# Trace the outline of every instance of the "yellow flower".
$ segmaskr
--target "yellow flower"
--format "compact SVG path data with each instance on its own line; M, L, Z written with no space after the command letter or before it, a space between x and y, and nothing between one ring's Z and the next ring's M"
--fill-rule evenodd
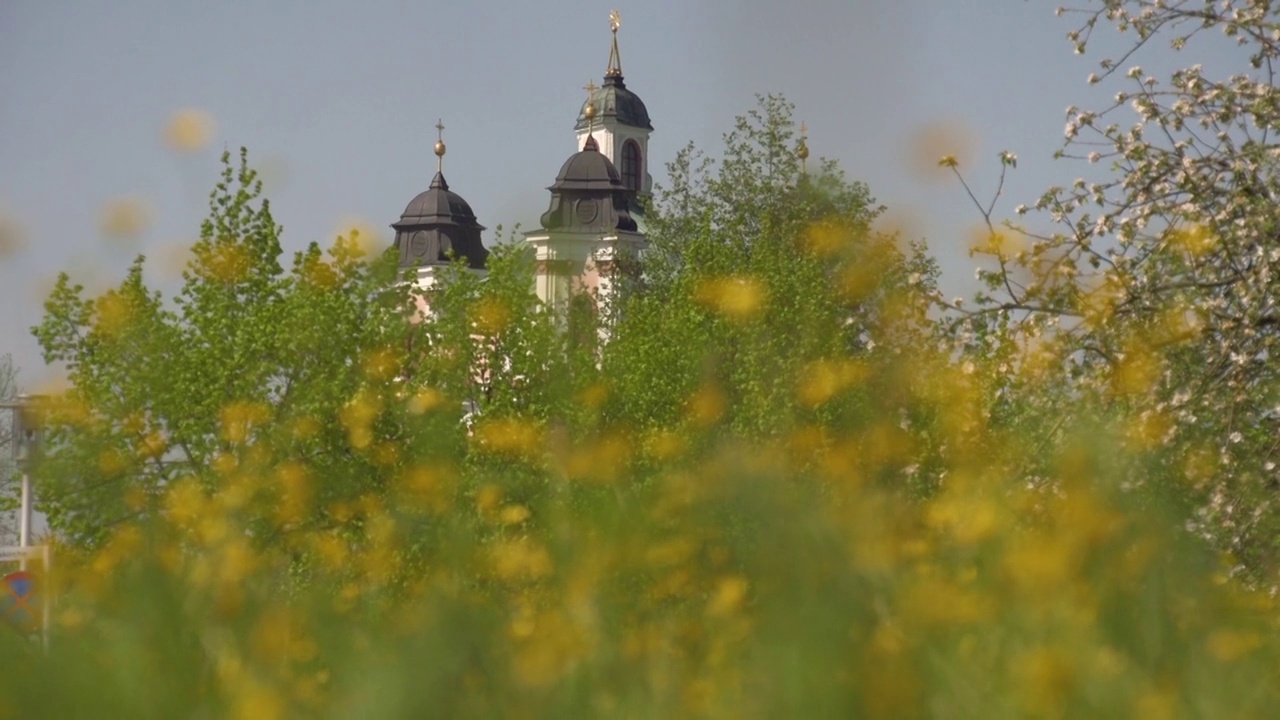
M971 233L970 248L970 253L991 255L1005 259L1018 256L1022 252L1026 250L1026 244L1023 237L1018 233L1007 230L993 230L983 224Z
M247 675L240 685L232 717L238 720L274 720L287 717L287 705L280 693Z
M348 439L351 446L358 450L364 450L372 444L373 438L372 424L381 412L382 407L381 400L370 392L361 392L345 407L339 412L339 418L348 431Z
M311 543L314 552L330 570L340 570L345 567L349 556L347 544L338 536L330 533L313 534Z
M955 491L941 496L929 504L926 517L931 526L946 530L955 541L962 545L971 545L979 543L993 536L1002 526L1001 508L991 500L974 495L961 495Z
M825 403L841 392L864 381L870 373L869 368L862 364L847 360L830 360L824 359L812 363L804 370L799 379L797 393L802 404L811 407L816 407Z
M584 407L592 410L599 409L609 397L609 389L608 385L602 382L592 383L580 393L579 398Z
M749 584L744 578L735 576L721 578L707 603L706 612L709 616L725 616L736 612L741 606L747 595L749 588Z
M490 556L494 572L500 579L508 581L527 580L536 580L548 576L553 570L553 563L550 553L537 542L529 538L522 538L515 540L505 540L496 542L490 549Z
M849 229L832 222L825 221L811 224L805 231L803 242L806 249L811 253L820 257L825 257L833 255L850 242L852 233Z
M483 298L476 305L474 309L474 322L476 330L483 335L496 335L505 329L512 319L513 313L507 304L499 300L491 298Z
M727 403L723 393L713 386L707 385L699 389L690 399L687 410L689 418L697 425L705 427L712 425L719 420L725 411Z
M483 516L487 515L495 511L501 502L503 495L501 489L494 485L489 484L482 487L478 490L475 500L477 511Z
M529 518L532 513L528 508L522 505L510 505L501 509L499 513L499 520L502 524L509 525L517 525L521 524Z
M165 128L165 141L172 149L184 153L197 151L208 145L215 133L216 125L212 116L205 111L194 108L184 108L173 114Z
M1163 368L1162 358L1157 354L1138 342L1134 342L1126 349L1114 373L1112 384L1112 391L1119 395L1143 394L1152 390L1158 381Z
M644 439L644 450L655 459L661 461L669 461L684 453L687 448L687 443L684 437L678 433L667 430L655 430Z
M615 434L591 438L573 447L565 459L565 471L568 477L574 480L593 481L607 484L616 482L630 463L631 455L631 447L628 438Z
M196 261L199 270L212 279L225 284L234 284L247 276L253 262L248 250L240 244L230 239L224 239L197 256Z
M150 220L150 210L141 198L134 196L113 199L102 208L99 225L101 232L111 240L133 240L145 231Z
M191 527L201 517L205 514L206 497L198 482L193 478L186 478L174 483L165 496L165 513L170 522L180 527Z
M475 429L474 438L481 448L499 453L524 456L531 458L539 454L542 447L542 434L537 425L531 420L514 418L497 418L479 423Z
M590 642L580 626L574 623L562 611L545 611L526 621L525 633L518 642L511 660L516 682L527 687L540 688L550 686L568 673L583 659L590 647Z
M22 225L17 219L0 208L0 258L4 258L17 253L26 246L26 233Z
M128 467L129 463L128 459L120 452L113 448L108 448L99 454L98 459L98 469L102 474L110 476L120 474Z
M432 410L442 405L445 399L442 393L432 388L424 388L413 395L409 401L407 407L409 413L415 415L420 415Z
M364 359L364 370L366 375L372 379L383 381L388 380L395 376L398 369L400 354L390 347L380 350L371 352Z
M1229 630L1220 630L1210 635L1206 644L1207 649L1211 656L1217 660L1225 663L1233 662L1250 654L1262 646L1262 638L1256 633L1252 632Z
M357 257L363 258L376 256L386 246L380 236L381 232L379 228L362 218L354 217L344 217L339 220L338 229L335 234L340 237L340 244L353 250Z
M410 468L401 476L399 486L401 498L409 508L421 512L444 513L452 507L454 492L453 473L439 464L419 465Z
M748 320L757 315L762 308L766 298L766 289L760 281L750 277L725 277L706 280L701 283L695 292L695 299L712 310L730 319L740 321Z
M1016 659L1013 670L1021 681L1023 704L1028 711L1040 716L1050 714L1062 707L1077 685L1077 673L1073 663L1058 648L1041 647Z
M240 443L245 441L252 429L263 424L270 416L270 409L262 403L240 402L231 402L223 407L220 414L221 426L221 433L224 440L230 443Z
M98 299L96 306L96 329L108 337L117 337L125 332L134 318L135 310L131 303L125 297L115 292L110 292Z
M1172 422L1165 413L1150 411L1141 414L1131 419L1128 425L1127 440L1134 449L1141 450L1151 450L1157 448L1163 443L1166 436L1172 428Z
M296 461L289 461L280 465L276 472L276 477L281 489L277 515L280 523L293 523L302 521L309 512L313 493L306 466Z
M1189 228L1170 231L1167 237L1171 245L1186 252L1194 257L1199 257L1213 250L1217 245L1217 238L1203 226L1197 225Z

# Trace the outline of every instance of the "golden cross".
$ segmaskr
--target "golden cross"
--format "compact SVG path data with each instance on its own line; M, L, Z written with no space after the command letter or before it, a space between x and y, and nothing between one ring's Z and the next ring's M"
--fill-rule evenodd
M438 131L438 140L442 140L442 134L445 127L442 122L442 119L438 119L438 123L434 126Z
M620 13L616 9L611 11L610 16L610 23L612 31L616 33L621 25Z

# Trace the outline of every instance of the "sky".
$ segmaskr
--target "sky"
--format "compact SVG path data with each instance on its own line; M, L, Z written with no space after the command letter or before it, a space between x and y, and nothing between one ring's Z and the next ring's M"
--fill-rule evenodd
M492 244L497 226L533 229L549 198L546 188L575 146L573 128L588 79L600 82L609 55L609 9L621 11L620 50L627 85L646 102L653 125L650 172L661 186L666 162L689 141L715 154L734 117L753 108L756 94L781 93L796 105L796 119L808 122L812 154L834 158L889 208L885 222L927 242L944 269L943 286L951 295L972 293L975 262L966 249L980 217L959 185L936 168L937 156L955 154L982 198L994 191L1000 149L1016 151L1020 162L995 210L999 217L1082 172L1050 157L1061 144L1065 108L1099 98L1085 82L1098 58L1076 56L1064 37L1073 25L1042 0L555 0L504 2L222 0L210 3L139 0L71 4L46 0L0 0L0 354L12 354L23 388L33 392L56 385L61 370L45 366L30 331L60 270L95 292L117 284L137 253L148 256L148 281L172 292L187 248L198 233L223 150L248 146L251 162L262 171L287 254L315 240L325 246L352 224L378 229L380 243L391 243L389 225L432 178L436 119L443 119L448 150L444 170L452 189L470 201ZM211 120L205 147L180 153L166 139L175 116Z

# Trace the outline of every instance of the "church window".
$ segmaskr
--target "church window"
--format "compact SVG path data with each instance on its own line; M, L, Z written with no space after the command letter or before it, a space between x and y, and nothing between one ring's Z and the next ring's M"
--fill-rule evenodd
M641 179L642 171L641 154L639 144L634 140L627 140L622 146L621 171L623 185L629 190L636 191L641 190Z

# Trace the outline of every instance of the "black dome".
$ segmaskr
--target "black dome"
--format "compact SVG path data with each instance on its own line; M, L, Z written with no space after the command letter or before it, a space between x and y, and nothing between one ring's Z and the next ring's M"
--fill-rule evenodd
M400 224L450 224L462 226L478 225L475 215L469 204L459 195L449 190L442 173L437 172L429 188L412 199L401 216Z
M589 136L583 150L569 157L562 166L551 189L556 190L611 190L621 186L620 176L616 168L610 160L598 150L598 146L594 138Z
M404 268L450 263L456 257L466 258L469 266L476 269L484 269L489 252L484 247L480 237L483 226L479 225L471 207L461 196L449 190L442 173L437 172L428 189L412 198L398 222L391 224L396 231L395 244L398 250L400 266Z
M637 226L629 211L630 194L621 182L619 174L612 162L599 151L597 141L589 135L582 151L574 154L564 163L553 185L549 188L552 198L548 211L541 216L543 229L559 229L577 232L591 232L637 231Z
M595 90L588 101L584 102L577 121L576 130L586 129L589 123L585 113L586 103L593 103L597 113L597 119L609 117L614 117L620 125L653 130L645 103L633 92L626 88L620 73L616 75L606 75L603 86Z

